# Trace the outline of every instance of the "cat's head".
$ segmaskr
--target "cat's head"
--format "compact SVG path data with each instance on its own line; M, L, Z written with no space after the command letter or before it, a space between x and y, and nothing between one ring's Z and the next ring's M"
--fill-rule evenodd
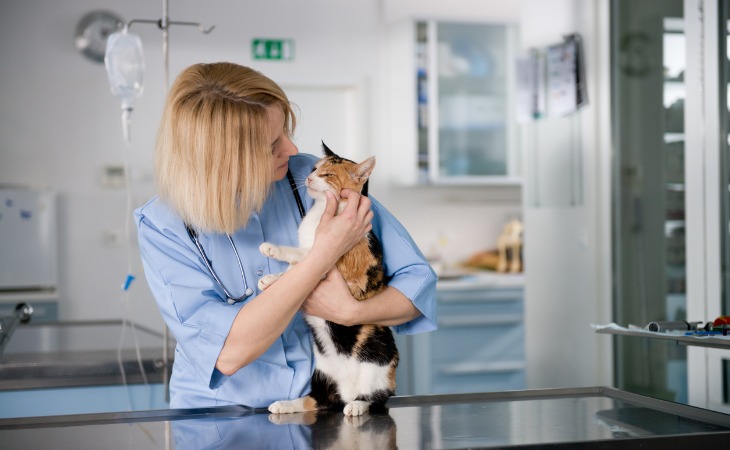
M306 180L307 192L314 200L324 200L326 191L332 192L336 199L340 200L340 190L347 188L359 192L363 195L367 195L368 179L375 165L375 156L370 157L359 164L347 159L338 156L323 143L323 151L325 156L316 163L312 172Z

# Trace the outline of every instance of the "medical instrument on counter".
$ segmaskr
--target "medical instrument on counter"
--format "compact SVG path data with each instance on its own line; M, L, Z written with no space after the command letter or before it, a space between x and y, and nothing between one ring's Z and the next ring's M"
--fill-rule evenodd
M651 322L646 325L645 329L649 331L660 332L678 330L684 331L691 330L692 326L686 321L679 320L681 321L657 321Z
M722 316L713 322L701 322L673 321L659 321L651 322L644 327L645 330L656 332L683 331L686 336L705 336L720 335L727 336L730 329L730 324L722 321Z
M226 233L226 236L232 248L237 260L244 288L243 294L239 296L234 296L225 286L215 271L212 266L212 262L207 256L198 238L197 232L189 225L185 224L188 235L198 250L204 264L209 272L226 296L228 303L232 305L236 303L244 300L254 293L253 289L248 286L247 280L240 256L230 234ZM287 177L294 196L296 201L300 217L303 218L305 213L304 207L291 172L287 170Z
M712 323L694 322L689 322L682 320L676 321L656 321L648 323L643 329L654 332L679 331L692 331L696 332L705 331L710 331L712 327Z

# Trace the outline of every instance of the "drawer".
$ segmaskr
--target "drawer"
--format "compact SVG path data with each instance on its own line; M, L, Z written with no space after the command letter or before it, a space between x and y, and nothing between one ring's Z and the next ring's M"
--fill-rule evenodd
M511 317L504 316L500 317L486 317L491 321L505 319L504 323L493 323L487 325L478 322L479 317L474 317L474 324L454 323L453 327L442 326L442 321L447 319L439 319L440 329L430 334L431 359L435 363L484 362L524 359L524 326L521 322L521 316Z
M439 298L437 304L437 309L439 318L443 318L453 316L493 316L511 314L509 315L523 314L523 302L521 298L517 300L473 303L457 302L444 302Z
M520 288L481 288L479 289L471 289L443 290L437 291L437 297L440 302L448 303L461 302L472 303L476 302L509 301L521 301L524 296L524 289Z

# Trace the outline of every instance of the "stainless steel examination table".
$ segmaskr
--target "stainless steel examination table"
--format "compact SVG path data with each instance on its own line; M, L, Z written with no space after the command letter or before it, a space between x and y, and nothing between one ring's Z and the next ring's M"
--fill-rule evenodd
M18 449L178 449L241 448L249 449L354 449L438 449L511 447L516 448L597 449L620 448L730 448L730 415L723 414L632 394L611 388L589 388L530 390L493 393L395 397L390 400L387 411L348 419L340 412L271 415L266 411L235 407L182 410L163 410L7 419L0 420L0 448L5 450Z

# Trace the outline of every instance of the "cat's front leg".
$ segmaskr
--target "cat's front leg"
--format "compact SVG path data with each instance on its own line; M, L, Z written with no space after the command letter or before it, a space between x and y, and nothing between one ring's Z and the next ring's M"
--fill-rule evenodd
M265 242L260 245L259 250L263 255L277 260L286 262L290 264L295 264L303 260L309 250L301 249L296 247L278 246Z

